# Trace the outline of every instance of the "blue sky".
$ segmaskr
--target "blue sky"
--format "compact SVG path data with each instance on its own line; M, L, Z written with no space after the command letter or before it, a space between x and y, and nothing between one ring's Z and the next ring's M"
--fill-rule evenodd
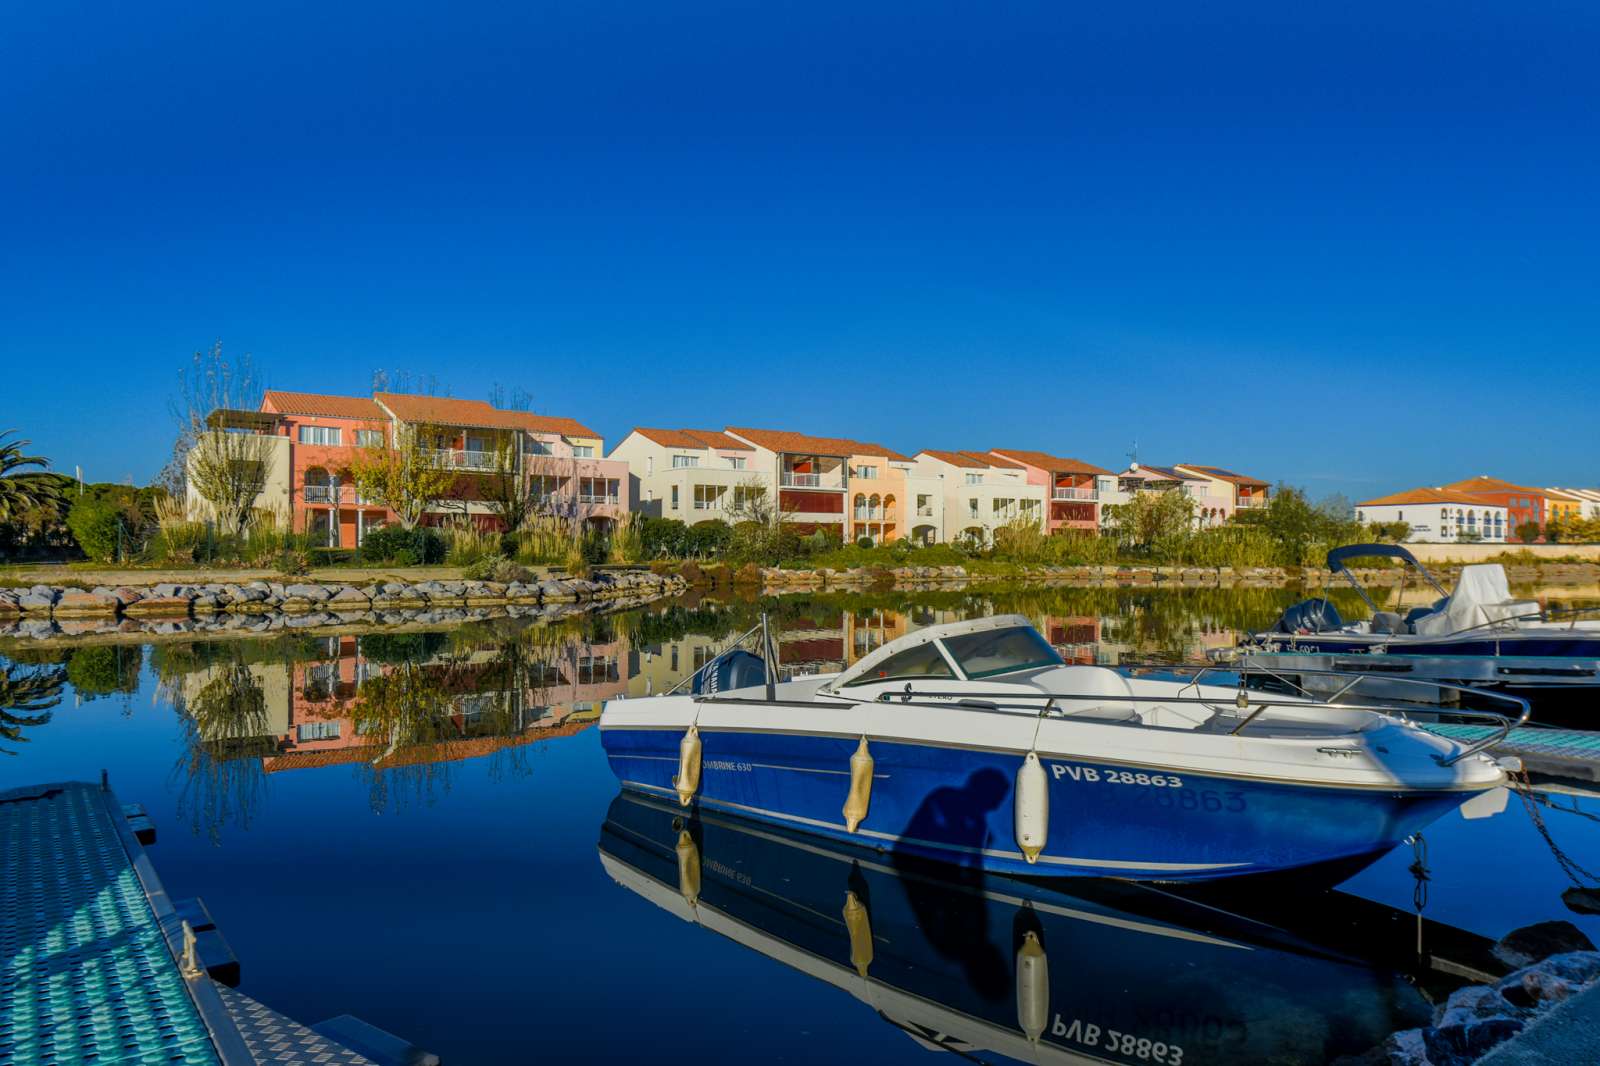
M1599 484L1600 13L1588 4L620 4L589 0L558 4L11 5L1 46L0 428L16 426L61 467L104 480L151 478L171 447L167 400L186 355L214 341L254 357L273 387L363 393L377 367L436 374L458 397L483 398L494 381L529 388L539 411L576 416L615 440L632 425L766 425L873 439L898 448L1036 447L1120 467L1136 440L1146 462L1207 461L1354 497L1486 472L1544 484Z

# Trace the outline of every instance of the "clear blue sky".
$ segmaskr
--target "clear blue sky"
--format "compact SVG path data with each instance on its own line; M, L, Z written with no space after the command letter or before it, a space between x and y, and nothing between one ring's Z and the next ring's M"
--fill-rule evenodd
M1600 10L1586 3L1232 4L624 4L582 0L558 4L8 5L1 44L0 427L17 426L61 467L104 480L151 478L171 447L166 400L187 354L216 340L257 360L273 387L363 393L378 366L437 374L457 397L483 398L493 381L529 388L539 411L576 416L615 440L632 425L767 425L874 439L898 448L1028 446L1119 467L1135 439L1146 462L1208 461L1355 497L1487 471L1540 483L1600 484Z

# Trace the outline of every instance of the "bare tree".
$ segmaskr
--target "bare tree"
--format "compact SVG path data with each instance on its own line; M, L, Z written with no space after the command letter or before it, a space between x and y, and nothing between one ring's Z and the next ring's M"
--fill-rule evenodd
M229 413L258 411L263 391L248 353L235 360L224 355L220 341L207 350L195 352L189 365L180 370L178 392L170 404L180 432L173 457L186 485L210 505L218 525L229 533L243 533L259 495L265 489L274 440L265 434L231 427Z

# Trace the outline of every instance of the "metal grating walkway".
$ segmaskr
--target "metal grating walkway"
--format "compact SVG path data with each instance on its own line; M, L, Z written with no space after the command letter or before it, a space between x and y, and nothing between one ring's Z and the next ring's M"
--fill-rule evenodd
M89 784L71 783L0 792L0 1054L0 1063L51 1064L74 1062L218 1063L218 1057L201 1017L172 956L127 847L120 813L109 793Z
M1514 755L1522 758L1528 770L1600 780L1600 732L1560 729L1523 727L1513 729L1505 741L1490 751L1494 755ZM1496 731L1494 727L1462 724L1429 723L1424 728L1454 740L1471 742L1490 735Z

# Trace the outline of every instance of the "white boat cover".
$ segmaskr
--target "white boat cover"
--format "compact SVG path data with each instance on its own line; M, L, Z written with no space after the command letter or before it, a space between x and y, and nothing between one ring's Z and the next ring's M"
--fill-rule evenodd
M1450 634L1523 615L1538 613L1538 602L1512 599L1504 569L1499 563L1465 565L1452 593L1440 610L1417 620L1414 630L1421 635L1437 636Z

